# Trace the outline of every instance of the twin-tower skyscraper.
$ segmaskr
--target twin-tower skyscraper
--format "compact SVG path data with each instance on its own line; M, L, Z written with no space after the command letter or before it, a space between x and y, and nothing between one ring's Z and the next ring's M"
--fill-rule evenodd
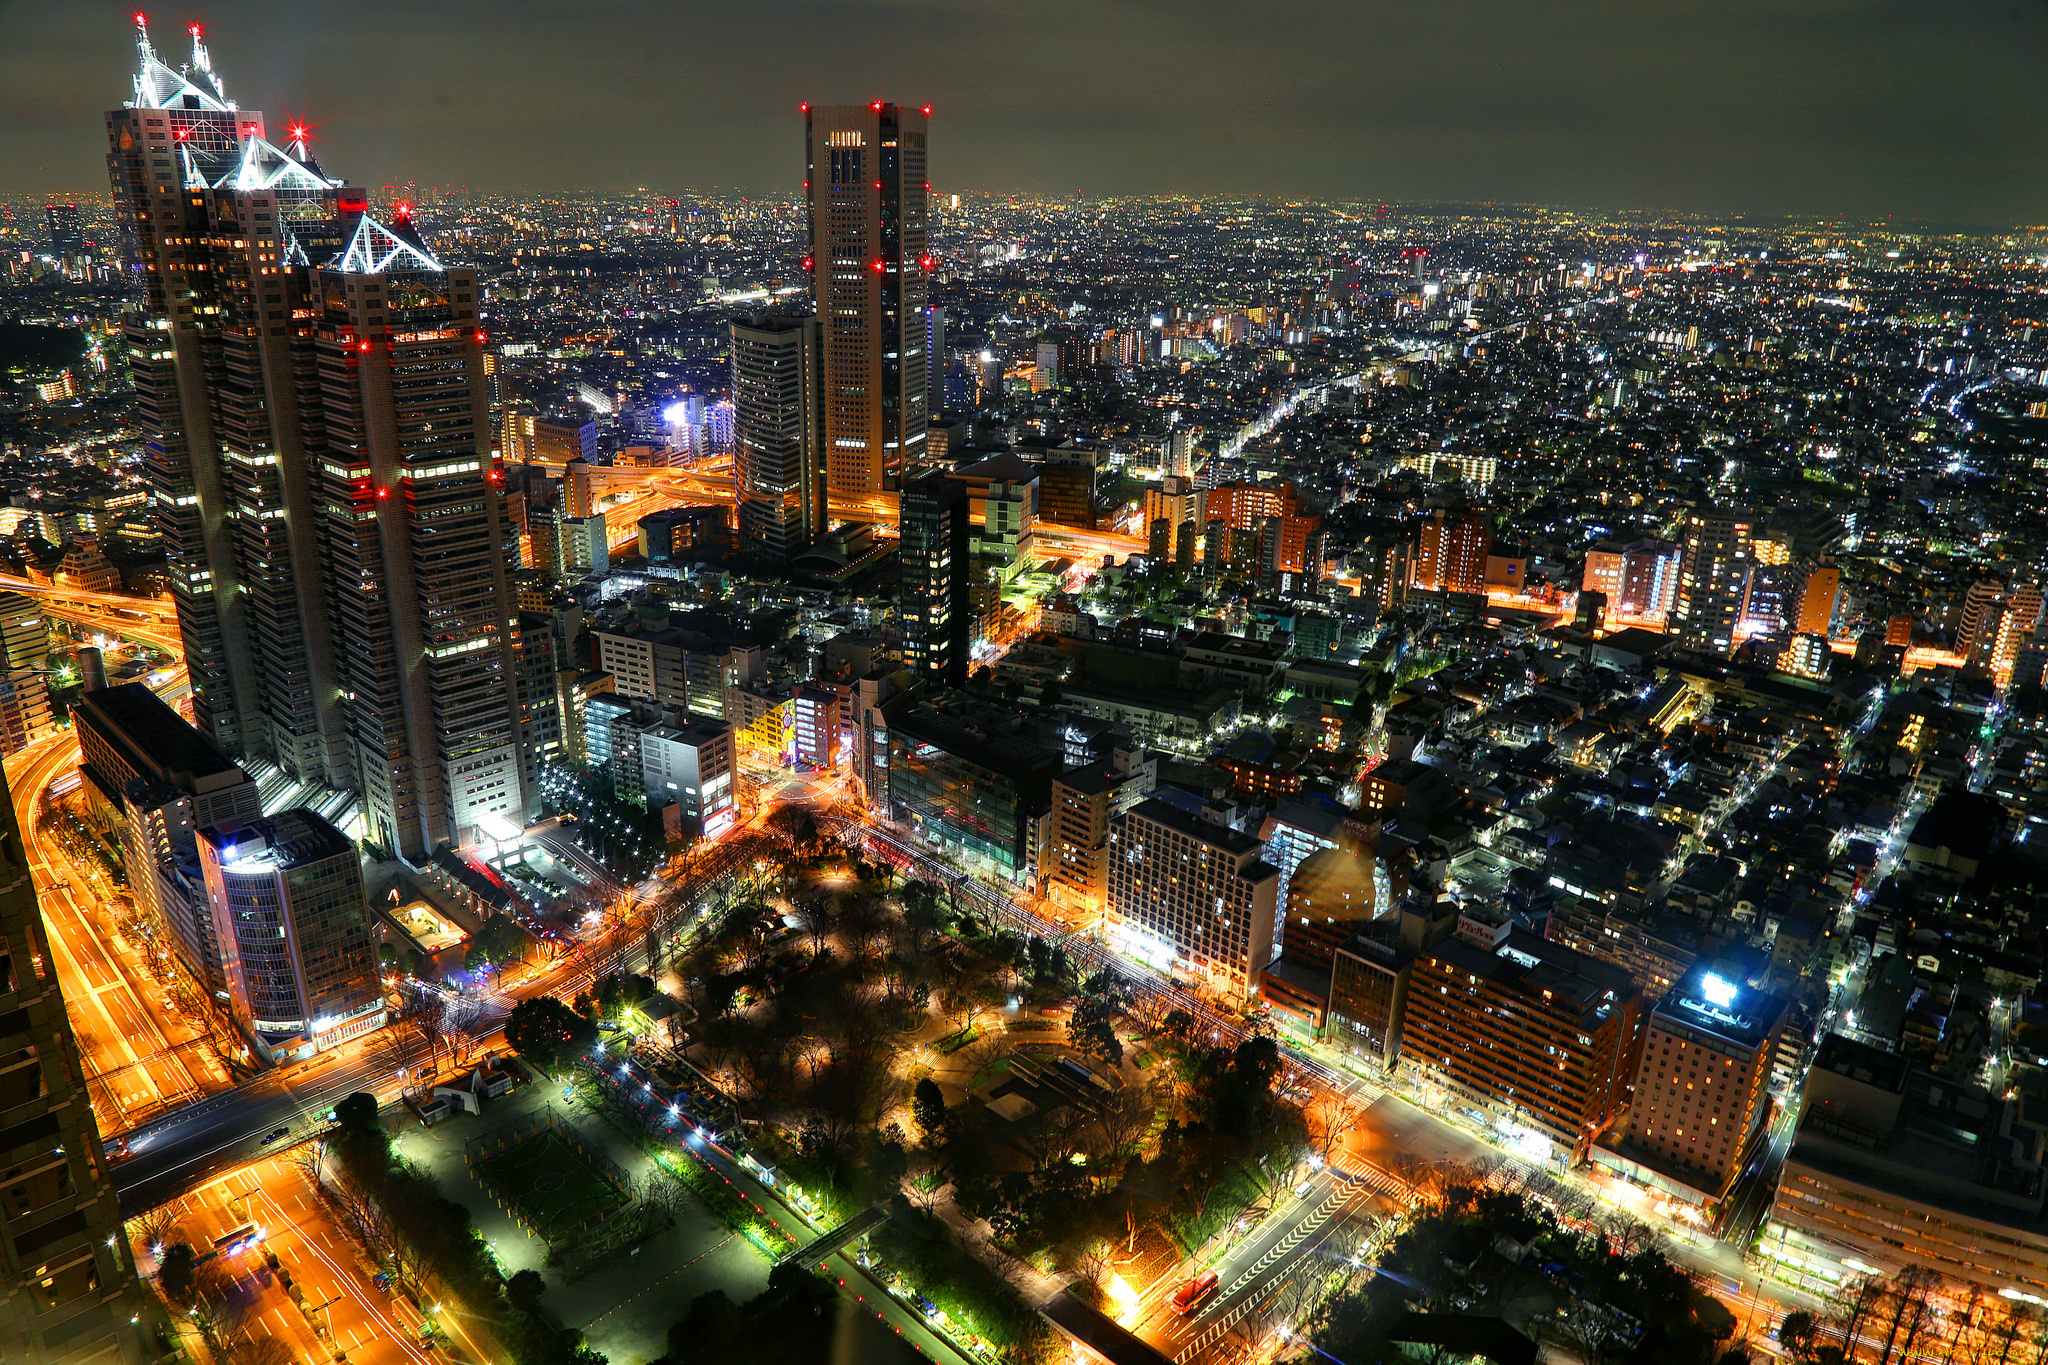
M133 99L107 116L110 174L138 304L124 324L159 524L163 532L199 725L233 758L271 761L306 785L355 791L371 842L408 860L522 826L539 808L530 715L544 699L522 697L522 641L509 567L519 562L498 466L493 462L476 272L442 263L399 206L380 219L363 190L324 172L296 126L274 135L262 114L231 101L195 27L190 62L172 68L139 21ZM931 383L926 110L881 103L805 109L808 248L815 318L734 329L738 514L747 543L785 561L821 535L833 501L852 511L884 509L899 472L924 456Z

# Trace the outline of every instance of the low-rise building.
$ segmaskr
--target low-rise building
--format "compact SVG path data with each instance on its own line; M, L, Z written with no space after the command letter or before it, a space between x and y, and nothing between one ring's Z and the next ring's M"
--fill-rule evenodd
M1949 1280L2022 1301L2048 1296L2048 1227L2043 1220L2048 1178L2042 1130L2021 1115L2039 1096L2009 1098L1920 1071L1904 1056L1833 1034L1824 1041L1809 1072L1800 1121L1758 1249L1804 1286L1822 1291L1862 1273L1889 1274L1910 1266L1932 1270Z

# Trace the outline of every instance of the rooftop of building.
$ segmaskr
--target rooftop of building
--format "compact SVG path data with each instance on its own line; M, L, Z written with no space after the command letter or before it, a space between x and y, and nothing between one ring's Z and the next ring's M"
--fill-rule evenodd
M220 864L239 871L289 870L344 856L356 857L356 846L342 832L312 809L294 808L228 828L215 828L199 831L199 839L213 849Z
M1604 962L1519 928L1512 930L1498 946L1489 950L1460 938L1449 938L1429 948L1423 955L1449 968L1522 993L1540 992L1587 1015L1596 1015L1635 993L1628 969Z
M1748 986L1734 971L1719 970L1718 964L1699 964L1692 968L1658 1001L1652 1020L1669 1020L1749 1050L1768 1041L1789 1007L1784 998Z
M1286 654L1288 646L1285 641L1258 640L1224 634L1214 631L1202 631L1185 640L1185 648L1190 652L1199 651L1270 663L1279 661Z
M186 721L145 683L137 682L88 692L73 703L73 715L97 729L112 729L164 771L200 778L241 773L241 769L214 743Z
M1126 818L1135 820L1142 819L1193 837L1233 856L1241 856L1248 852L1263 850L1264 845L1259 839L1185 811L1153 796L1133 807Z

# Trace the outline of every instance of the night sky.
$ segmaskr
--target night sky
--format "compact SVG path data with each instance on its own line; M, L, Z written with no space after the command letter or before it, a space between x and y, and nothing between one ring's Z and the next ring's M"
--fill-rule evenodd
M184 61L186 24L202 21L229 94L245 106L311 119L329 172L371 186L407 181L519 192L569 188L794 192L801 181L799 100L933 103L932 174L936 189L1083 193L1247 193L1388 201L1499 200L1602 207L1911 218L2000 225L2048 222L2048 0L1251 0L722 0L712 3L641 0L203 0L148 10L157 44ZM128 7L99 0L0 0L0 192L104 191L102 112L126 99L134 60Z

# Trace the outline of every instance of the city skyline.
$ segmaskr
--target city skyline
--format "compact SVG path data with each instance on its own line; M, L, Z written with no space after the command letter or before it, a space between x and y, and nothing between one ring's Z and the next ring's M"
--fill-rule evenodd
M590 9L533 6L519 27L448 5L406 15L417 40L445 30L477 55L456 69L373 49L376 8L280 21L273 12L230 3L153 15L160 33L176 33L194 19L232 34L242 104L286 110L347 149L371 182L464 185L508 193L588 187L794 192L788 163L801 144L800 103L893 98L934 104L947 192L1258 195L1355 201L1528 203L1726 214L1865 217L1980 224L2040 223L2048 209L2048 99L2028 77L2048 49L2048 5L1962 4L1937 17L1883 4L1820 14L1790 6L1720 6L1714 15L1646 13L1607 3L1541 11L1473 3L1446 14L1392 6L1293 6L1287 22L1263 22L1226 7L1118 8L1039 19L860 5L820 5L844 40L829 62L798 53L762 79L751 65L697 54L767 50L774 37L756 18L627 4ZM33 134L0 148L0 187L33 194L92 186L79 136L92 72L116 54L127 10L109 5L0 10L0 66L16 123ZM1119 52L1153 53L1144 79L1110 78ZM681 115L718 135L681 139L645 133ZM537 83L591 94L571 104L522 96ZM682 57L680 78L659 62L665 42ZM1313 61L1288 43L1313 33Z
M2048 1L1728 0L1715 7L1113 3L982 14L910 0L726 10L370 0L257 14L119 15L132 46L53 42L11 91L32 136L54 73L85 54L110 190L0 202L0 1363L809 1365L1227 1365L1446 1358L1624 1365L2048 1365L2048 1066L2037 1033L2048 977L2048 226L1948 236L1906 224L1210 193L1212 182L1676 187L1699 200L1771 189L2033 206L2032 69ZM485 176L562 174L742 166L771 193L490 191ZM950 177L1040 175L1169 186L1157 195L981 194ZM0 73L31 31L69 23L0 9Z

